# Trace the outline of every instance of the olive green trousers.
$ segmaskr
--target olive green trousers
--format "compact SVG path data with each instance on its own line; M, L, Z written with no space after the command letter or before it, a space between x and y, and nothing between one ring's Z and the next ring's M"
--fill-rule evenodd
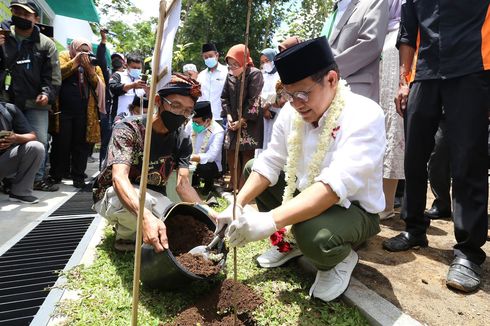
M327 270L332 268L345 259L353 248L357 248L362 243L380 231L379 222L379 215L368 213L356 203L352 203L348 209L335 205L331 207L319 215L308 220L299 223L292 226L292 231L295 237L298 247L306 258L319 270ZM259 211L269 211L281 205L283 192L286 185L283 172L282 172L276 185L268 188L256 198L256 201ZM244 171L244 177L248 178L252 170L253 159L246 164Z

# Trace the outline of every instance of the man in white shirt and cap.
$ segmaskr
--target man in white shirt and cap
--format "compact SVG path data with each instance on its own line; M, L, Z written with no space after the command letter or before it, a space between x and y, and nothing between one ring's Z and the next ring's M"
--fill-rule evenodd
M213 117L214 120L221 124L223 121L223 117L221 117L222 110L221 103L221 95L227 75L228 71L227 67L218 62L219 54L214 43L207 43L202 46L202 57L207 68L199 73L197 79L201 85L202 96L199 99L199 101L210 101Z
M201 191L203 195L207 195L213 188L214 180L222 170L222 151L224 136L224 130L222 126L212 119L211 105L209 101L198 101L195 106L192 122L187 123L186 130L191 136L193 149L193 153L190 158L191 163L196 164L196 169L193 175L192 182L193 187L197 187L202 179L204 182L204 187Z
M264 267L280 266L290 259L302 255L318 269L315 281L310 289L310 295L327 302L336 299L347 289L352 272L359 259L354 248L379 232L379 212L383 210L385 204L382 186L382 172L385 143L384 120L383 112L377 103L365 97L352 93L343 80L339 80L338 68L325 36L295 45L276 56L275 63L289 101L282 109L274 126L271 142L259 157L245 166L246 183L236 197L236 220L231 221L233 204L219 215L218 222L218 231L228 224L227 234L231 246L242 246L250 242L270 237L274 246L257 260ZM259 211L241 209L255 198Z

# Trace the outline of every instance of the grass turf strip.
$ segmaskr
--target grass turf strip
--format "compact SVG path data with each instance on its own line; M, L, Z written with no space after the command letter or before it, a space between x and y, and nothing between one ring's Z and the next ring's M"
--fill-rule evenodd
M265 302L253 314L259 325L369 325L357 309L347 306L340 301L326 303L308 297L308 290L314 280L312 276L306 275L293 261L281 268L267 269L259 268L254 259L269 247L268 239L250 244L238 250L238 280L254 288L263 298ZM131 318L131 303L134 253L121 254L113 249L114 235L111 227L106 227L104 238L97 248L97 257L93 265L87 267L80 265L70 270L66 275L68 281L65 287L78 293L78 299L61 301L56 310L56 314L66 316L65 325L129 325ZM141 288L139 318L139 325L167 325L184 309L208 292L211 285L199 284L179 293L152 291ZM233 278L233 255L231 250L227 260L227 275L220 275L224 278ZM221 210L227 205L224 199L218 198Z

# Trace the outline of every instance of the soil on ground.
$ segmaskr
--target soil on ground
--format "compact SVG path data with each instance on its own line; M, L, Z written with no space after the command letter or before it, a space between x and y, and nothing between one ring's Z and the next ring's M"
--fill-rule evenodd
M187 252L197 246L210 244L214 237L214 233L209 229L207 225L191 216L181 215L176 215L166 221L165 220L170 250L180 264L188 271L202 277L210 277L219 273L221 269L217 262L205 259L202 255L192 255Z
M193 326L198 324L204 326L229 326L234 325L233 304L234 300L237 300L237 307L238 317L236 325L256 325L251 314L257 307L263 303L263 299L249 287L244 284L227 279L222 282L211 292L196 303L179 314L172 325L177 326Z
M448 289L445 284L446 277L449 266L453 259L453 246L455 242L453 224L452 220L433 220L428 231L429 247L404 252L392 253L382 249L382 242L404 230L404 224L398 215L392 220L382 221L382 229L380 233L368 241L366 245L359 250L360 262L354 271L354 276L367 286L408 314L422 323L430 325L490 325L490 319L490 263L488 258L483 265L483 280L481 288L473 294L466 294ZM490 257L490 241L482 247L486 254Z

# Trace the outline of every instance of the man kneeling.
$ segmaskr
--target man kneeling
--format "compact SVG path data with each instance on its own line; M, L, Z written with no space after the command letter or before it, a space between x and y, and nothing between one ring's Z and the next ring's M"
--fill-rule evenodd
M186 120L192 117L196 100L201 95L199 82L181 75L173 75L170 82L158 91L155 101L158 111L153 117L152 134L148 179L145 207L142 221L143 241L153 246L157 253L168 248L166 229L162 219L167 208L172 203L166 196L166 183L173 170L177 168L177 180L176 191L182 201L201 203L201 200L189 181L189 159L192 152L191 141L183 126ZM95 210L116 226L116 241L115 248L122 251L134 249L134 243L136 232L136 216L139 209L139 190L136 186L140 183L145 136L146 116L137 115L125 118L115 125L108 148L107 158L94 189ZM215 213L207 206L210 215L214 217Z
M325 36L295 45L278 55L275 61L288 101L277 119L268 148L253 162L245 167L246 182L236 198L236 220L229 225L227 232L231 246L242 246L249 242L263 239L280 230L280 235L286 232L279 244L275 233L276 245L258 259L260 264L266 267L279 266L292 258L302 254L319 270L310 291L310 295L325 301L331 301L338 297L346 290L353 270L359 259L354 248L380 231L378 213L384 209L384 197L382 187L382 166L385 143L384 118L381 108L372 100L352 93L339 77L338 69ZM218 217L219 228L231 222L232 205ZM243 212L242 207L255 199L260 212L250 211ZM293 226L287 231L281 230L287 226Z

